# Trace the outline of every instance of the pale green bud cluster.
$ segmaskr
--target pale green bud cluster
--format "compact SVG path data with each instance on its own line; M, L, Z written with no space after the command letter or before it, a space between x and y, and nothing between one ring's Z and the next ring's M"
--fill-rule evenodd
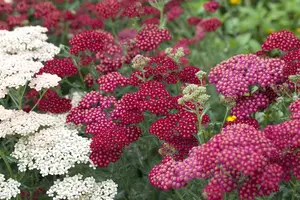
M174 51L173 48L167 48L165 51L166 54L170 57L177 63L179 63L180 58L184 56L185 54L184 55L184 50L181 46L180 48L177 48L175 53L172 52Z
M237 104L236 103L234 99L229 97L225 97L224 96L220 97L220 102L232 108L233 107Z
M169 0L150 0L149 3L150 5L158 9L158 10L162 10L165 5L169 2L171 1Z
M206 87L197 85L195 84L189 84L185 89L184 87L183 93L183 97L179 98L178 101L179 104L183 104L184 102L191 101L199 103L202 105L205 105L208 101L210 97L210 95L206 94L207 90L206 91Z
M136 55L132 61L132 65L133 63L132 67L135 69L143 69L147 64L150 60L150 59L141 55Z
M297 75L291 75L288 77L290 81L294 82L295 83L300 81L300 74L295 74Z
M207 73L201 70L195 74L199 80L202 80L207 74Z

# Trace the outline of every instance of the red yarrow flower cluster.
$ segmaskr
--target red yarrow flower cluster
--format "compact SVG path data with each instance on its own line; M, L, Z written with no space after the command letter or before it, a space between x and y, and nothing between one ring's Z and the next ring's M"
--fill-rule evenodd
M78 70L74 64L71 58L64 58L58 59L60 58L55 58L46 62L44 67L40 69L39 73L38 74L46 73L55 74L62 78L65 77L76 75L78 72Z
M214 1L210 1L203 4L204 9L208 12L212 12L212 13L216 12L217 9L220 8L220 4L218 2Z
M274 49L278 49L285 52L288 51L295 49L299 49L300 47L300 39L299 39L291 32L286 30L282 30L282 31L271 33L273 34L269 35L265 42L264 42L262 46L262 50L267 51L273 50Z
M114 97L109 97L103 96L98 92L90 92L81 100L77 107L73 108L69 113L67 117L67 122L72 122L77 125L82 124L86 126L86 133L95 134L92 138L91 148L92 152L90 157L93 162L100 167L104 167L112 162L116 162L120 157L122 153L123 148L139 138L141 134L141 130L133 125L129 126L124 124L115 122L113 118L110 115L110 110L116 106L117 102Z
M153 24L147 24L142 30L138 32L136 39L136 43L139 48L144 51L150 51L155 49L164 41L171 40L171 36L168 30L166 29L159 29L158 26L157 26Z
M108 74L100 77L97 81L97 82L99 85L99 90L101 90L105 92L113 92L117 86L122 87L129 84L129 79L123 76L118 72L112 72Z
M212 17L214 18L205 19L201 20L197 26L199 26L206 32L213 32L222 25L222 23L218 18Z
M180 69L179 65L173 61L170 57L166 56L157 56L153 57L150 57L150 60L145 67L141 70L136 71L130 75L130 84L136 86L140 85L144 81L140 78L144 78L148 79L152 77L152 79L166 84L176 84L178 81L182 83L188 83L199 84L201 83L199 79L195 75L200 69L196 67L192 66L187 66Z
M64 113L68 112L71 108L72 107L70 99L60 97L55 91L51 90L47 90L47 91L39 102L38 103L39 97L39 92L34 89L30 89L24 96L24 98L26 101L23 108L26 112L28 112L32 109L35 104L37 104L37 106L40 111L52 113L57 114Z
M48 90L40 101L38 105L39 110L46 112L55 113L55 114L64 113L68 112L71 108L72 107L70 99L60 97L56 92L52 90Z
M107 37L109 36L103 32L98 31L88 30L74 36L69 42L71 46L70 51L71 54L78 55L78 53L88 51L92 52L96 52L103 51L105 46L108 41L111 41L111 38Z

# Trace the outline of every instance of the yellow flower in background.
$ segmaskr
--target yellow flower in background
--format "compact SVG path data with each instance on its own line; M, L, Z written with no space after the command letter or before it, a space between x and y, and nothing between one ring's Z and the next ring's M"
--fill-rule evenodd
M226 121L231 122L235 121L237 118L236 116L228 116L226 119Z
M241 4L241 0L230 0L230 4L234 5Z
M272 29L268 29L267 32L267 34L270 34L274 32L276 30Z
M298 33L300 33L300 28L297 28L296 31Z

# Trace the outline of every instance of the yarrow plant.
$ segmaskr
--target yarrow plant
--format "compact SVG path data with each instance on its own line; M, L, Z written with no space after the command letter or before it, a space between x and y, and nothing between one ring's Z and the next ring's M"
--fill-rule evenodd
M0 0L0 179L0 199L68 199L72 200L167 199L181 200L190 199L226 200L231 199L299 199L300 159L299 147L300 107L299 93L300 87L300 41L295 17L299 14L292 1L284 4L284 10L280 2L229 1L145 0L104 0L100 1L58 0L49 1L23 0L8 1ZM280 24L294 24L289 30L276 31ZM278 18L283 10L289 14L287 22ZM264 32L269 34L263 43ZM245 16L256 21L243 20Z

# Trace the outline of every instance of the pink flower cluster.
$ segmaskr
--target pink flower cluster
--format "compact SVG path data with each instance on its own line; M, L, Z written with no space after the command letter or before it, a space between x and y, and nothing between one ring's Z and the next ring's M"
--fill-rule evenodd
M209 74L209 78L210 82L216 85L218 92L222 94L227 97L231 97L235 99L241 96L244 96L245 93L249 93L249 87L252 86L257 85L263 88L270 86L275 85L280 82L283 77L283 70L285 66L285 62L279 59L265 58L261 58L255 55L248 54L250 55L238 55L231 58L230 59L219 64L211 70Z
M272 33L266 40L263 44L262 46L262 50L256 53L258 55L262 57L269 57L270 53L271 52L275 49L279 50L281 52L278 56L285 64L283 70L283 74L284 78L281 82L286 82L289 86L290 88L294 88L294 84L289 80L288 81L288 76L292 75L299 74L300 70L300 61L299 63L300 55L300 39L295 36L292 32L286 30L282 30L282 31Z
M250 200L260 196L268 195L279 190L279 181L288 180L290 172L298 179L300 178L299 173L299 168L296 162L299 162L299 152L294 150L299 148L299 127L300 121L291 120L282 124L269 126L263 131L256 130L254 127L246 124L236 124L228 126L223 129L221 133L215 136L207 143L201 146L193 148L190 152L188 158L182 161L176 161L169 156L165 157L161 164L154 167L150 172L149 177L151 184L161 189L179 188L185 186L187 182L195 178L210 179L203 191L203 195L210 199L222 199L225 193L237 190L241 199L245 199Z

